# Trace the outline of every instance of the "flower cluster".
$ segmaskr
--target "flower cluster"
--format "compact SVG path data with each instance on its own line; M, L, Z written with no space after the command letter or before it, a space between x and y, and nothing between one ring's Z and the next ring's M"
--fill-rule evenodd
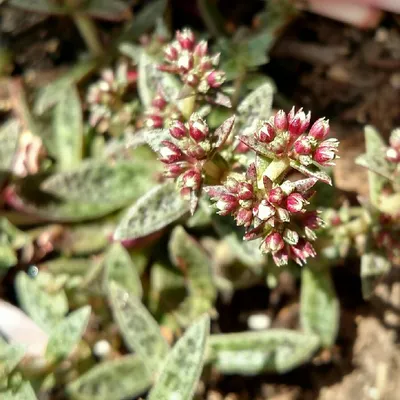
M152 100L151 107L149 107L145 113L145 126L148 128L154 129L167 127L171 121L176 120L181 120L182 118L181 113L176 105L166 100L161 91L159 91Z
M200 190L204 179L210 182L220 182L221 176L223 169L218 166L218 157L214 157L217 151L225 142L233 128L234 122L234 117L228 118L216 131L211 132L206 122L197 114L192 114L188 123L184 123L178 120L172 122L169 131L169 139L161 141L161 146L159 150L160 159L165 165L165 176L175 179L181 192L185 197L189 195L191 199L193 213L197 203L199 190Z
M400 128L396 128L398 129L393 130L390 136L389 143L390 143L390 147L386 150L386 159L391 162L398 164L400 164Z
M127 62L120 62L114 71L109 68L103 70L100 79L89 87L86 99L89 109L89 124L93 127L100 133L110 132L112 134L119 134L125 129L133 124L133 118L135 114L136 104L133 100L135 92L137 78L138 76L136 67L131 65Z
M178 74L184 83L195 90L199 93L203 94L207 93L210 89L219 89L225 80L225 73L215 68L219 65L219 54L213 55L208 55L208 46L206 41L196 42L193 32L189 29L176 32L175 40L171 44L167 45L164 51L164 62L159 68L163 71Z
M282 109L273 117L261 124L254 134L254 139L247 143L247 138L243 137L244 143L254 147L254 143L258 146L262 147L274 157L288 157L298 161L301 165L308 166L314 163L324 166L332 166L337 155L338 147L339 142L335 139L326 139L329 133L329 121L322 118L317 120L307 132L310 124L311 114L307 114L301 109L296 112L294 106L287 115Z
M317 120L308 132L311 117L310 112L306 115L301 109L295 113L294 107L287 116L282 110L265 122L260 123L253 135L239 137L242 141L258 154L256 161L249 166L245 175L231 174L222 185L204 187L221 215L230 215L235 218L237 225L245 228L244 240L262 239L260 248L263 253L271 253L276 265L286 265L290 259L303 266L309 257L314 257L316 253L311 243L316 239L316 230L322 226L323 222L316 211L309 209L309 200L313 193L312 188L318 181L329 182L329 177L321 171L315 171L315 168L333 165L337 154L338 140L326 138L329 132L329 123L324 119ZM297 180L288 179L293 168L309 177ZM306 167L313 163L313 171Z

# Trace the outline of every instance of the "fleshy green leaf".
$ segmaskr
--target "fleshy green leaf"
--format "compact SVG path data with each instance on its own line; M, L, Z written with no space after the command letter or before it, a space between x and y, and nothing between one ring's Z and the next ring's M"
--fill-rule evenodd
M11 246L9 245L4 244L0 244L0 270L9 268L17 264L18 260L15 252Z
M244 134L252 133L259 120L267 120L271 114L271 110L274 90L271 84L268 81L253 91L239 104L238 108L240 127L241 132Z
M138 39L144 33L154 26L157 20L161 18L166 9L167 1L165 0L156 0L145 4L138 14L136 14L132 22L128 23L122 34L118 39L119 43L126 41L133 42Z
M63 92L59 102L56 106L54 112L54 140L58 165L59 169L63 171L71 170L79 164L82 158L83 144L83 132L82 109L78 93L75 87L72 86Z
M159 60L143 51L140 57L138 68L139 79L138 82L138 90L141 101L144 107L149 107L153 98L158 90L161 90L165 98L169 101L176 101L180 88L179 82L175 78L173 75L163 72L158 69Z
M11 169L18 143L20 127L19 123L16 120L12 119L2 125L0 129L0 171L8 171Z
M9 4L27 11L38 12L48 13L55 14L63 14L67 12L65 8L54 3L48 0L9 0Z
M14 345L4 344L4 346L2 345L0 349L0 378L4 377L10 374L17 366L24 356L25 351L24 346L18 345Z
M139 298L142 297L143 291L139 274L129 254L122 245L114 242L108 250L105 256L104 262L105 268L105 284L108 289L111 282L115 282L125 289Z
M375 285L379 278L390 270L391 264L387 258L379 254L375 253L368 253L362 255L361 260L361 273L362 293L364 298L368 299L372 296Z
M221 15L215 2L208 0L197 0L198 7L201 16L208 30L213 36L217 37L226 34L224 27L225 23L223 16Z
M189 296L193 298L191 305L197 307L191 311L192 316L197 317L203 313L211 309L216 298L216 291L212 276L212 261L206 253L200 246L181 226L177 226L172 233L169 245L169 249L172 261L185 275L189 292Z
M90 0L87 4L83 3L84 4L83 11L87 14L93 17L113 21L118 21L129 17L129 4L123 1L119 0Z
M209 340L210 354L209 356L210 360L221 373L228 374L256 375L265 371L283 373L293 369L298 366L308 361L319 346L319 338L311 333L305 334L295 331L280 329L272 329L261 332L249 332L211 335Z
M17 275L15 281L15 287L20 305L25 312L43 329L47 332L50 332L57 323L61 321L68 310L68 304L66 296L63 290L59 290L55 293L51 294L41 289L37 280L38 279L32 279L25 273L21 271Z
M85 306L73 312L57 325L51 332L46 351L46 358L52 361L56 362L68 357L81 338L85 330L88 323L91 311L90 306Z
M59 78L48 84L39 90L36 96L34 107L34 112L40 115L53 106L61 101L66 91L70 90L71 86L79 82L97 67L97 60L86 60L77 64L67 72ZM27 0L30 4L32 0Z
M336 339L339 325L339 304L330 275L329 271L323 270L315 270L305 266L302 271L301 299L300 312L301 325L306 332L313 333L319 336L322 345L329 347L333 345Z
M29 381L24 381L16 388L11 389L2 394L2 400L37 400L37 398L33 389Z
M135 398L145 392L151 386L151 377L148 373L142 360L136 355L132 356L127 356L111 361L107 361L92 368L79 378L68 385L67 390L73 400L115 400L129 398Z
M83 163L80 168L73 171L60 173L53 175L43 182L42 187L44 190L63 199L88 203L104 203L113 204L116 209L121 207L136 199L152 187L153 183L150 175L149 166L142 163L137 163L130 161L119 160L114 164L104 161L98 161L96 160Z
M118 285L113 281L110 286L110 301L114 316L117 322L125 342L129 349L136 352L141 358L145 364L147 369L151 374L156 373L159 369L159 364L163 361L169 350L169 345L161 334L158 324L146 308L141 302L138 297Z
M164 400L176 399L187 400L192 399L195 389L200 377L204 362L206 346L210 328L210 321L208 316L203 316L190 327L178 341L170 352L165 360L163 367L153 387L148 396L148 400Z
M169 182L155 187L139 199L128 211L121 221L115 232L114 237L115 240L132 239L143 237L160 230L183 216L189 212L189 203L183 199L177 191L174 184Z

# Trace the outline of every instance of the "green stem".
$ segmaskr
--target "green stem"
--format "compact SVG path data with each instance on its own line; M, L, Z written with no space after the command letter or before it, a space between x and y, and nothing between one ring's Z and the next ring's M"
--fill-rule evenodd
M290 166L290 159L288 158L280 158L282 159L277 159L272 161L268 166L263 175L267 176L272 182L275 182L279 177L285 173Z
M196 96L194 95L195 96L191 96L184 99L182 99L182 104L181 111L186 120L190 120L189 119L193 112L194 111Z
M93 56L99 56L103 55L103 48L98 36L97 29L94 23L90 18L85 15L81 14L74 14L73 18L76 25L80 33L86 44Z

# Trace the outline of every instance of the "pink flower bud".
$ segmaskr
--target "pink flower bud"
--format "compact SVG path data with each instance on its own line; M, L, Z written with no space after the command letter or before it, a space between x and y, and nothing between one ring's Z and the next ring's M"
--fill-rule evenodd
M211 58L207 56L204 56L200 61L199 66L200 70L204 73L208 71L213 68L213 64Z
M268 202L270 202L271 204L280 205L283 200L285 196L284 192L283 191L280 187L275 187L268 192L267 197Z
M320 228L323 222L321 218L318 215L316 211L310 211L304 214L303 215L303 224L304 226L314 230Z
M162 128L164 124L164 120L162 116L155 114L153 115L149 115L147 118L146 122L146 126L149 128L153 128L157 129L158 128Z
M127 72L127 80L129 84L135 83L137 81L138 77L138 73L136 69L129 69Z
M276 135L275 130L271 123L267 122L262 125L262 126L257 132L256 130L255 136L260 142L264 143L268 143L274 140L275 136Z
M250 147L248 146L244 143L243 142L239 142L235 149L235 153L242 154L246 153L250 151Z
M311 113L306 114L300 109L294 116L292 119L288 118L289 120L289 127L288 129L292 137L296 137L304 133L308 127L310 122L311 117Z
M282 249L282 250L277 252L273 254L273 259L276 265L279 266L283 266L288 264L289 258L286 249Z
M316 253L312 245L308 242L304 240L300 240L297 244L290 247L291 251L293 254L295 262L299 264L300 265L302 265L306 263L307 258L316 256Z
M190 29L184 29L184 30L176 32L176 38L178 41L181 47L186 50L192 50L194 46L195 42L195 37L193 33Z
M312 153L312 146L309 139L306 137L301 137L295 142L294 147L295 150L297 154L304 155L308 155Z
M171 178L175 178L179 176L184 170L184 166L181 165L177 163L173 163L175 164L169 164L165 166L164 175L167 177Z
M189 157L192 157L198 160L202 160L206 158L207 153L202 147L197 144L193 144L187 148L186 153Z
M299 240L299 236L297 232L293 230L289 229L285 229L283 237L285 242L291 245L293 245L297 244Z
M176 145L171 142L165 140L160 143L164 146L160 149L161 161L168 164L173 163L179 160L182 156L183 155L181 151Z
M244 182L240 182L238 188L238 198L241 200L249 200L253 198L253 187L250 183Z
M164 53L165 57L167 60L172 62L177 60L178 58L178 50L174 44L170 44L164 49Z
M202 40L195 46L194 51L194 55L197 57L201 58L205 56L206 56L208 49L208 45L207 41L203 40Z
M152 106L160 110L163 110L167 104L167 102L161 94L157 94L153 99L151 105L152 103Z
M391 162L396 162L394 163L400 162L400 152L393 148L388 148L386 151L386 159Z
M336 164L333 162L336 157L337 149L339 143L335 140L336 141L328 140L323 142L322 142L315 152L313 158L316 162L323 166L332 166Z
M239 183L234 177L230 176L229 176L225 182L224 186L229 192L237 194L236 193L238 192L239 184Z
M195 119L194 119L189 122L189 134L196 142L200 142L204 140L208 135L209 133L209 129L205 121L199 117Z
M292 213L296 213L301 212L305 203L305 199L303 197L300 193L292 193L287 197L286 202L286 209L290 212Z
M181 72L186 73L193 68L194 63L193 58L194 57L190 54L185 53L185 54L180 55L179 59L178 57L177 65L180 71Z
M324 140L327 136L329 133L330 128L329 125L329 121L324 118L320 118L313 124L310 130L309 135L319 141Z
M235 196L227 194L226 195L222 195L220 199L217 201L216 206L219 210L218 214L223 215L228 215L234 211L235 211L238 206L238 202Z
M286 130L288 125L287 117L285 112L283 110L279 110L275 116L274 118L274 122L275 128L281 131Z
M181 139L186 136L187 132L185 125L180 121L178 120L176 120L172 122L170 126L170 131L169 129L171 136L172 136L177 139Z
M263 246L267 253L268 252L275 253L283 249L284 247L284 242L282 236L277 232L273 232L267 236L264 242L264 246Z
M197 189L200 187L201 181L201 174L198 170L194 169L192 169L187 171L183 174L182 179L183 187L187 187L193 189Z
M189 73L184 78L185 83L192 87L196 87L199 83L200 80L199 80L198 76L193 73Z
M247 227L251 225L253 218L253 216L252 211L247 209L241 208L238 212L236 216L236 221L238 226L243 226Z
M264 221L265 221L272 217L275 213L275 208L271 206L264 200L253 210L253 214L254 214L260 219Z
M218 70L214 70L207 74L206 80L207 78L207 83L209 84L211 88L218 88L224 83L225 79L225 73L222 71Z

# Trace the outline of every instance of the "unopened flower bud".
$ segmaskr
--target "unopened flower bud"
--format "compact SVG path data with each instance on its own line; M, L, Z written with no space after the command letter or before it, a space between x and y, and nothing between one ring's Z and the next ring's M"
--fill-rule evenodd
M146 125L149 128L162 128L164 123L164 120L162 116L155 114L147 116Z
M200 142L204 140L208 135L209 133L209 129L205 121L199 117L192 120L189 123L189 134L196 142Z
M183 187L187 187L193 189L197 189L200 187L201 179L201 175L199 171L195 169L192 169L187 171L183 174L182 179Z
M161 161L169 164L178 161L182 156L183 155L181 151L176 145L171 142L164 140L162 143L163 147L160 149Z
M275 187L268 192L267 197L268 202L269 202L272 204L279 205L283 200L285 196L285 195L281 187Z
M176 120L171 123L170 130L169 129L171 136L172 136L177 139L181 139L186 136L187 131L185 125L181 122L182 121Z
M312 145L307 137L301 137L295 142L294 147L295 150L297 154L304 155L308 155L312 153Z
M286 130L288 125L288 123L286 114L283 110L279 110L275 116L274 119L274 124L275 128L281 131Z
M212 70L207 76L207 82L210 86L212 88L218 88L224 83L225 79L225 73L222 71L216 70Z
M311 117L311 113L306 114L300 109L294 116L291 120L289 117L289 127L288 129L292 137L296 137L304 133L308 127L310 122Z
M239 188L239 182L234 177L230 176L227 178L224 185L227 190L232 193L237 193Z
M262 125L262 127L257 131L256 131L255 135L258 140L263 143L268 143L275 139L275 134L276 136L275 130L271 123L267 122Z
M207 153L202 147L197 144L192 144L187 148L186 153L189 157L192 157L198 160L202 160L206 157Z
M299 240L299 236L297 232L293 230L289 229L285 229L283 236L284 241L289 244L291 245L295 245L297 244Z
M400 162L400 152L393 148L388 148L386 151L386 159L391 162L396 162L394 163Z
M196 87L199 83L199 79L198 76L193 73L189 73L184 79L185 83L192 87Z
M319 141L324 140L327 136L329 133L330 128L329 125L329 121L324 118L320 118L313 124L310 130L309 135Z
M181 47L186 50L192 50L194 46L195 42L195 37L193 33L190 29L184 29L184 30L176 32L176 38L178 41Z
M253 198L253 186L249 183L245 182L241 182L239 183L238 192L238 198L241 200L249 200Z
M184 170L184 167L182 166L178 163L173 163L175 164L169 164L165 166L164 175L167 177L171 178L175 178L179 176Z
M247 227L251 225L253 217L253 215L252 211L244 208L241 208L238 212L236 216L236 221L238 226L243 226Z
M293 213L297 213L302 211L305 203L305 199L303 197L300 193L292 193L287 197L286 202L286 208L289 212Z
M137 81L138 77L138 73L136 69L129 69L127 72L127 80L129 84L135 83Z
M394 129L391 133L389 141L391 147L399 151L400 153L400 128L396 128L398 129Z
M276 232L274 232L269 234L266 238L264 242L264 249L268 252L275 253L283 249L284 247L284 242L282 237L280 233Z
M204 57L207 53L208 49L208 45L207 41L203 40L196 45L193 52L195 56L200 58Z
M152 106L160 110L164 109L167 104L167 102L164 97L160 94L157 94L153 99L151 105L152 103Z
M176 61L178 58L178 50L174 44L169 44L164 50L164 54L166 59L170 61Z
M336 157L337 149L339 143L336 141L327 140L327 141L321 143L321 144L317 149L314 154L313 159L318 163L323 166L332 166L336 163L333 162Z
M179 68L181 72L187 72L191 69L193 68L193 56L190 54L186 54L187 53L180 55L180 56L177 62L178 68Z
M219 212L220 215L227 215L235 211L238 206L238 202L235 196L227 194L226 195L222 195L220 199L217 201L216 206L220 211Z
M255 210L255 215L260 219L264 221L268 220L271 217L275 214L275 210L274 207L270 206L264 199L254 211L253 209L253 214Z

